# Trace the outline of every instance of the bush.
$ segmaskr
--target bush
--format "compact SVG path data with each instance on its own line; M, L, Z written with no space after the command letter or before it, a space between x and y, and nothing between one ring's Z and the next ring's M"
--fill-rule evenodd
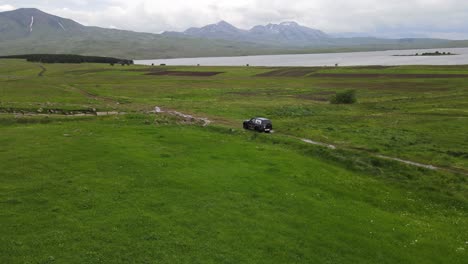
M334 96L330 99L330 103L335 104L353 104L357 102L355 90L349 90L347 91L341 92L337 92L335 96Z

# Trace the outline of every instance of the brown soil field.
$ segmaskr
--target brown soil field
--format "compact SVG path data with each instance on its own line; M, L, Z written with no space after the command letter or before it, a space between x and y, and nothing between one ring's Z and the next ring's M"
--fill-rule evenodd
M437 83L412 82L399 80L380 81L370 82L366 80L354 82L348 82L344 79L329 81L324 80L317 83L317 86L323 88L333 88L359 89L382 90L390 90L394 91L396 90L406 92L433 92L437 91L441 92L450 90L449 88Z
M339 73L335 74L331 73L321 73L319 74L315 74L309 75L309 77L318 78L383 78L406 79L415 79L419 78L430 79L435 79L439 78L443 79L450 78L468 78L468 74L378 74L368 73L364 74L344 73Z
M204 77L208 77L213 76L224 73L222 72L202 72L184 71L155 71L157 72L153 72L147 73L147 75L166 76L187 76Z
M278 69L268 72L256 75L258 77L303 77L308 75L316 71L316 68L285 68L283 69Z
M387 69L397 67L395 66L385 66L379 65L381 66L377 65L371 65L367 66L355 66L352 68L359 69L380 69L378 70L383 69Z

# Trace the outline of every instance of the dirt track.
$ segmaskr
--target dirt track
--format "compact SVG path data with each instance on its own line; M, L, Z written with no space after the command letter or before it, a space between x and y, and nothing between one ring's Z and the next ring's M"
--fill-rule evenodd
M118 101L114 100L114 99L102 96L97 95L90 92L82 88L70 86L68 86L70 89L74 90L87 97L91 99L104 101L105 102L113 104L118 104Z
M42 69L41 70L38 74L38 77L42 77L47 70L44 66L40 65L38 66Z
M203 123L204 128L206 126L207 126L213 122L207 118L201 117L196 117L192 115L182 113L177 111L171 110L164 110L161 108L157 106L156 106L153 111L149 112L151 113L158 114L167 114L181 118L190 123L199 122Z

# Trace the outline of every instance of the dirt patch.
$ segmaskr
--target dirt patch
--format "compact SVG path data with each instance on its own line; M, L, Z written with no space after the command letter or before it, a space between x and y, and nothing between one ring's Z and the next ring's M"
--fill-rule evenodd
M316 145L329 148L335 150L336 148L336 146L329 144L313 141L309 139L301 139L301 141L302 141L309 144Z
M68 74L73 74L82 75L86 74L95 73L107 72L112 71L119 70L118 68L112 69L114 68L102 68L100 69L95 69L79 70L75 70L65 72Z
M373 80L369 79L357 82L349 82L344 79L339 80L329 80L318 83L317 86L321 88L328 88L333 89L337 88L358 89L381 90L395 91L410 92L442 92L450 90L450 88L443 87L438 83L417 82L413 82L400 80L376 81L374 82Z
M246 97L268 96L279 95L284 94L284 91L277 89L273 90L266 90L246 91L240 91L230 92L226 93L226 95L230 95Z
M315 72L318 69L314 68L285 68L281 69L277 69L269 72L263 73L256 75L256 77L303 77Z
M357 73L318 73L316 74L309 75L309 77L318 78L363 78L361 79L370 78L383 78L406 79L415 79L419 78L428 79L433 79L442 78L440 79L449 78L468 78L468 74L389 74L369 73L365 73L361 74Z
M163 109L157 106L156 106L153 111L149 112L151 114L166 114L168 115L175 116L182 119L185 124L194 124L198 123L203 125L204 127L207 126L213 122L207 118L203 117L196 117L192 115L179 112L178 111Z
M158 72L167 71L167 69L163 67L147 67L145 68L130 69L126 69L125 71L134 72Z
M165 76L180 76L199 77L209 77L224 73L225 72L203 72L185 71L154 71L146 74L146 75Z
M353 69L377 69L375 70L382 69L387 69L397 67L395 66L390 66L374 65L370 65L368 66L353 66Z
M382 155L375 155L376 157L384 159L396 161L402 163L409 165L410 165L414 166L428 169L433 170L437 170L438 168L432 165L423 164L411 161L401 159L392 157L390 157Z

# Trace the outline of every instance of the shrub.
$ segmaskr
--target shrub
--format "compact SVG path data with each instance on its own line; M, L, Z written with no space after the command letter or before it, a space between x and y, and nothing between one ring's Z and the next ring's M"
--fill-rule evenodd
M353 104L357 102L355 90L349 90L347 91L341 92L337 92L335 96L334 96L330 99L330 103L335 104Z

